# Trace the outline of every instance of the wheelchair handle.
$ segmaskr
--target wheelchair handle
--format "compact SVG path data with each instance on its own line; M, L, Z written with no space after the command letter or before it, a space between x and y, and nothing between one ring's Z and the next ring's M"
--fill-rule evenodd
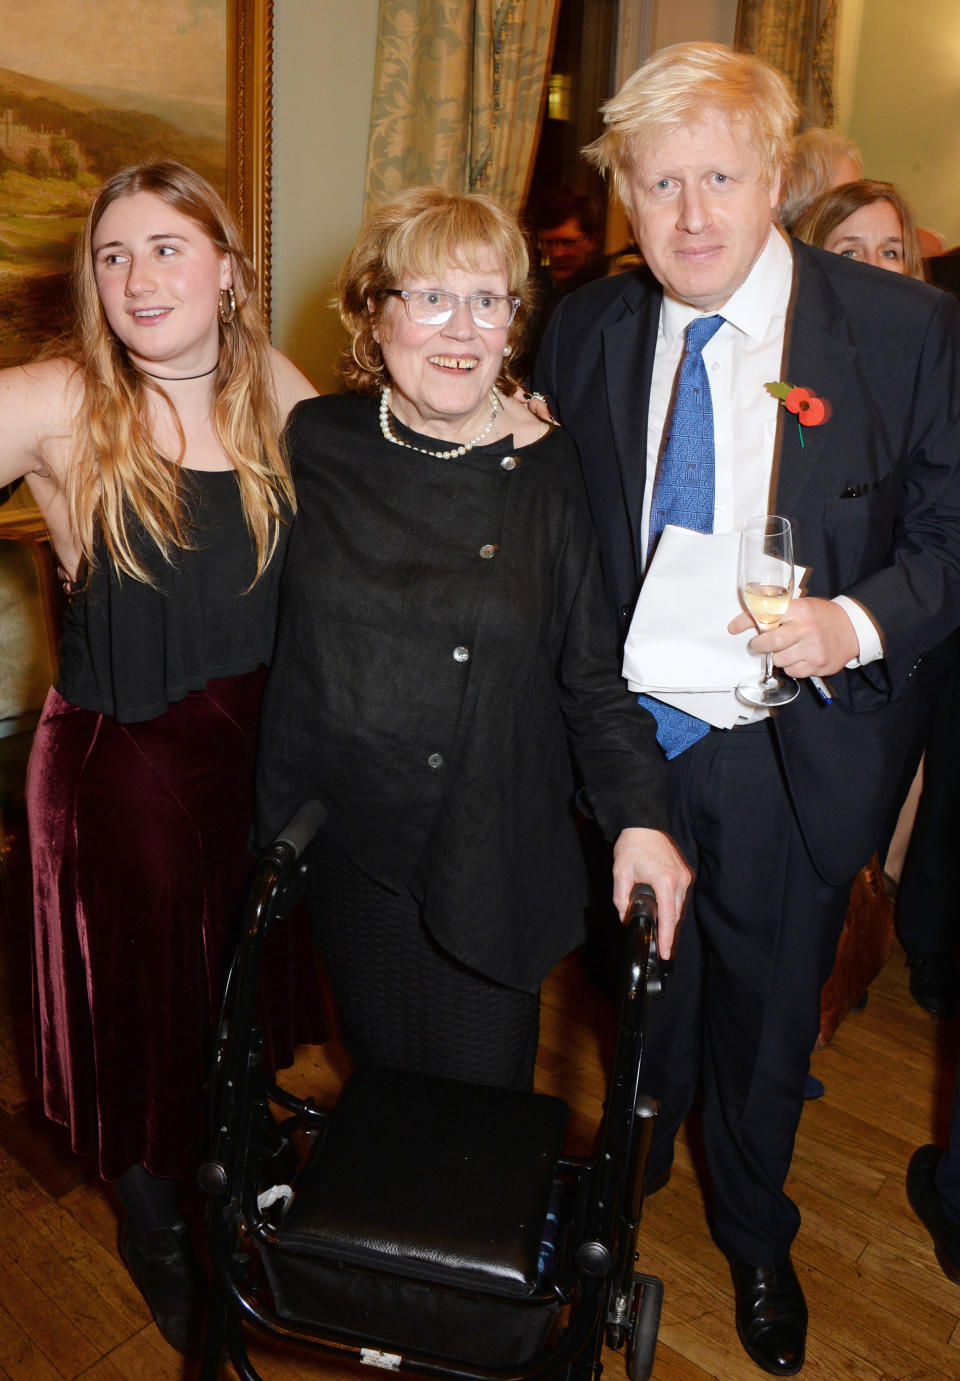
M631 891L627 912L624 919L624 924L628 924L635 918L639 920L643 914L648 918L651 925L655 932L658 911L654 889L648 884L636 882Z
M658 909L654 891L648 884L638 883L631 889L630 899L624 921L624 925L635 924L637 929L648 931L644 986L648 997L663 997L663 981L672 969L672 962L661 959L657 948L656 931ZM635 984L642 980L638 969L634 976Z
M286 844L292 849L294 858L298 858L310 844L326 818L327 811L323 803L314 800L305 802L282 830L278 834L274 842L274 846Z

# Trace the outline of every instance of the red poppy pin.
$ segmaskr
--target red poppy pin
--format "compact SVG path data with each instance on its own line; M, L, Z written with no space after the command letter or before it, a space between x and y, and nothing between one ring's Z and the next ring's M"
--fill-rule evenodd
M779 381L765 384L767 391L781 402L790 413L796 415L801 446L803 446L803 426L814 427L829 421L831 414L831 407L829 401L819 396L810 389L785 382Z

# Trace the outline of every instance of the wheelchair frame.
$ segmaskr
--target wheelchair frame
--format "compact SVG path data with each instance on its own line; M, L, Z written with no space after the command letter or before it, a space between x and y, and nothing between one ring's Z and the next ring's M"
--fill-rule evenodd
M260 860L249 891L242 933L224 1001L210 1090L211 1159L202 1166L198 1180L208 1200L208 1234L212 1272L201 1358L200 1381L219 1381L225 1349L241 1381L264 1381L249 1359L243 1334L245 1324L281 1342L316 1349L331 1358L454 1381L536 1381L553 1376L568 1381L598 1381L604 1340L614 1350L627 1346L627 1368L631 1381L644 1381L651 1375L663 1293L661 1281L636 1271L636 1240L642 1213L644 1175L657 1105L640 1091L646 999L661 994L661 971L655 944L656 907L651 888L635 887L626 921L617 1037L596 1155L589 1158L561 1156L554 1164L554 1177L571 1185L575 1200L567 1227L567 1242L554 1280L530 1304L556 1298L563 1319L544 1349L531 1361L513 1368L478 1365L416 1349L392 1347L388 1338L361 1335L329 1325L292 1322L278 1313L256 1280L257 1247L277 1247L276 1229L257 1205L265 1160L286 1151L294 1131L322 1133L331 1110L294 1097L268 1078L262 1059L263 1038L254 1018L264 940L272 927L285 921L302 893L307 866L303 854L323 820L323 807L311 802L299 812ZM271 1108L287 1113L278 1125Z

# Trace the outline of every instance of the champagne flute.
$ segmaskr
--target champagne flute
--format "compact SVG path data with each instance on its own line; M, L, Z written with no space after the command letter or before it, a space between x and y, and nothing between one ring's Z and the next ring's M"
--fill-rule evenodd
M791 525L788 519L775 515L761 515L749 520L742 529L739 552L738 589L744 605L761 632L774 628L780 623L790 604L794 586L794 569ZM744 681L737 688L738 697L750 705L766 708L790 703L799 693L799 683L773 666L771 653L763 653L760 682Z

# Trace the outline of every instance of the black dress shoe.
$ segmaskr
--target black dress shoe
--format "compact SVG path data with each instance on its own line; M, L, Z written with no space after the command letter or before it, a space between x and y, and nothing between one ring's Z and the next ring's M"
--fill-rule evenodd
M909 989L916 1003L924 1010L937 1018L950 1019L955 1014L960 996L960 981L951 954L915 954L908 959L910 970Z
M198 1353L201 1339L205 1291L203 1278L189 1243L185 1224L180 1223L168 1228L135 1233L125 1221L120 1233L120 1252L131 1276L147 1302L160 1332L169 1345L184 1356Z
M736 1324L740 1340L751 1359L766 1372L778 1376L792 1376L803 1368L808 1314L801 1288L789 1258L772 1267L755 1267L729 1258L736 1292Z
M668 1167L661 1172L647 1173L644 1178L644 1197L649 1197L656 1193L667 1185L671 1177L672 1167Z
M917 1150L912 1157L908 1168L906 1184L909 1203L930 1233L933 1240L937 1259L943 1271L952 1282L960 1284L960 1229L944 1210L944 1201L935 1184L935 1174L942 1155L941 1147L926 1144Z

